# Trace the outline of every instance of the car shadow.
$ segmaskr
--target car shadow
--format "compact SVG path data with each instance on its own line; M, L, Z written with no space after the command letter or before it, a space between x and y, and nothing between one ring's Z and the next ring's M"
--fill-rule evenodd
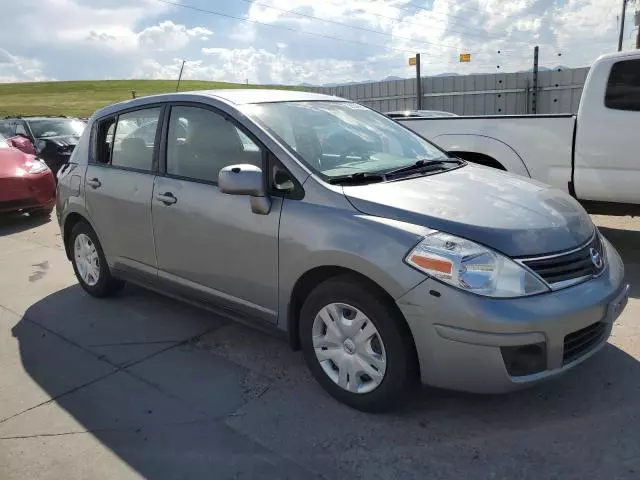
M507 395L471 395L424 388L401 410L387 415L370 415L348 409L329 398L317 385L306 378L279 387L276 380L263 376L262 366L285 375L301 377L302 356L282 354L287 344L261 332L215 317L206 312L135 287L127 287L121 295L108 301L90 298L76 285L54 293L32 305L11 331L17 340L22 366L31 379L53 399L37 408L14 413L14 417L0 421L0 438L24 435L57 435L78 432L78 424L145 478L187 478L208 477L215 470L221 479L245 475L249 478L307 478L310 473L232 429L225 421L244 408L249 419L252 405L262 405L258 422L274 426L269 435L284 439L294 436L296 444L313 451L312 439L304 431L328 431L327 435L357 437L365 444L419 445L425 438L450 440L519 430L524 442L529 433L569 420L604 418L612 410L636 409L640 402L640 365L636 359L611 343L568 375L532 389ZM230 328L238 329L239 342L234 347L244 359L260 354L260 368L255 371L225 357L222 347L197 348L202 335ZM276 385L285 405L302 405L270 414L270 408L283 408L262 395ZM630 416L620 436L634 438L639 427L637 416ZM283 417L288 415L301 434L288 431ZM326 421L333 416L341 421L335 427ZM60 407L74 419L73 423L54 406ZM25 417L33 431L23 431ZM369 422L370 432L362 426Z
M38 227L52 221L52 218L48 216L42 216L19 213L14 213L8 214L0 214L0 237L17 233Z

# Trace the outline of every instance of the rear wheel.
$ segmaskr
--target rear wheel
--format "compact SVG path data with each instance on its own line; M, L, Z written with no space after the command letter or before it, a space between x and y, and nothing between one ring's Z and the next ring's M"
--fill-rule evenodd
M357 277L343 276L323 282L307 298L301 311L300 324L301 345L307 365L318 382L336 399L354 408L365 411L377 411L388 410L408 398L410 389L414 382L417 364L413 341L399 312L376 291L368 285L362 284Z
M105 297L110 295L121 289L124 285L123 281L116 279L112 276L102 249L96 234L90 226L84 222L79 222L73 228L69 238L70 246L72 253L72 262L75 274L81 286L86 292L95 297Z

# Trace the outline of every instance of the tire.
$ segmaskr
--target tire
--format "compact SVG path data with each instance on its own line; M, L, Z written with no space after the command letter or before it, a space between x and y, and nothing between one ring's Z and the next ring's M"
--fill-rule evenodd
M413 340L404 319L395 306L381 295L377 288L362 282L357 276L345 275L325 281L315 288L304 302L300 317L300 341L306 363L316 380L328 393L341 402L360 411L375 412L390 410L409 398L412 387L416 384L418 365ZM332 325L338 325L333 317L336 311L332 304L341 304L348 307L337 315L344 327L345 322L351 325L342 333L349 332L349 328L356 328L351 345L345 339L338 349L327 338L337 338L335 333L329 334L326 312L333 321ZM346 358L348 363L345 372L355 372L355 383L351 383L351 375L347 376L347 390L340 385L342 369L334 370ZM363 357L362 347L360 334L369 335L371 327L366 325L369 320L377 331L370 339ZM314 335L316 344L332 344L331 348L320 347L322 358L326 352L338 360L325 360L321 363L314 346ZM352 308L364 315L366 320L353 315ZM364 374L356 371L363 366L363 361L368 364ZM378 362L370 363L372 350ZM378 384L372 388L367 378ZM359 324L364 321L365 329L360 329ZM381 351L385 362L379 362ZM375 365L381 368L370 370ZM354 317L353 323L347 317ZM376 373L371 377L367 372Z
M100 298L112 295L124 287L124 282L112 276L105 257L100 243L93 229L85 221L79 221L73 228L69 238L69 248L71 252L71 259L75 275L81 287L90 295ZM97 261L97 269L94 261L93 265L97 274L86 281L81 272L84 267L81 265L76 252L76 241L80 236L80 241L87 239L95 249L94 257Z
M29 211L29 215L33 217L42 217L40 218L48 217L52 214L54 207L52 206L48 206L50 207L46 207L35 210Z

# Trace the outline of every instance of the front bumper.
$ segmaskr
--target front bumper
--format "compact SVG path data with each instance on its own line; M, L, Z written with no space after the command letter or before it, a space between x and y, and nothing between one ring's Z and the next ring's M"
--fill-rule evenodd
M42 173L20 177L0 178L0 212L27 210L37 208L54 206L56 198L56 186L51 171L42 172Z
M576 286L535 296L513 299L498 299L479 296L450 287L429 278L396 301L405 316L413 335L420 363L422 383L432 386L479 393L498 393L518 389L562 374L592 355L605 344L615 320L625 306L629 288L624 282L624 269L621 259L611 244L605 240L607 266L599 276ZM521 375L510 374L501 347L531 346L540 347L544 357L544 368L536 373ZM568 356L565 351L565 337L572 334L567 342L594 328L598 328L598 337L582 351Z

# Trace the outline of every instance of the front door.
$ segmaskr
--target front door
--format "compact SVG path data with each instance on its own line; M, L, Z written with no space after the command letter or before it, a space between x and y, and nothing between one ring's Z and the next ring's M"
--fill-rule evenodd
M107 259L112 267L153 282L156 277L156 264L151 215L151 203L154 179L154 158L155 142L147 143L137 135L138 127L141 131L151 124L157 127L162 107L153 107L126 113L103 120L96 125L92 159L88 166L85 178L86 205ZM128 127L126 135L119 134L124 124Z
M166 145L166 175L156 177L152 204L153 226L157 254L159 279L182 292L227 308L231 308L272 322L276 322L278 283L278 233L282 199L274 198L270 214L262 215L251 212L249 197L223 194L218 190L217 183L219 170L228 165L249 163L262 168L266 153L248 134L216 112L205 108L175 105L171 108Z
M602 61L598 68L602 68L599 75L590 75L584 101L581 102L575 144L575 169L574 180L577 197L582 200L596 200L640 204L640 171L638 167L640 160L637 136L640 129L640 59L611 58Z

